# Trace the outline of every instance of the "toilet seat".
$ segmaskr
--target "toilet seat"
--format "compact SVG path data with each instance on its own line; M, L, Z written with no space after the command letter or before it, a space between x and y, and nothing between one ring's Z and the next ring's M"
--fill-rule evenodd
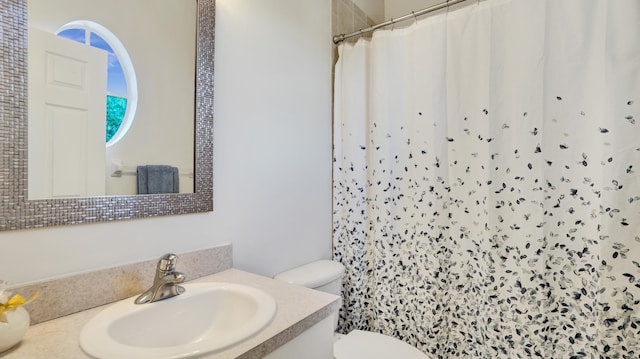
M354 330L335 342L334 347L334 359L387 359L391 358L414 359L428 359L426 355L410 345L398 339L377 333L358 330Z

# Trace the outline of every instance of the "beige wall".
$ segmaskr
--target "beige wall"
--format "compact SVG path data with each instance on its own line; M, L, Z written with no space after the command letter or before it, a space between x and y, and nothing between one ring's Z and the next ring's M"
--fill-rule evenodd
M385 20L385 13L384 15L385 7L385 0L353 0L353 3L361 9L365 14L372 19L377 23L384 22Z

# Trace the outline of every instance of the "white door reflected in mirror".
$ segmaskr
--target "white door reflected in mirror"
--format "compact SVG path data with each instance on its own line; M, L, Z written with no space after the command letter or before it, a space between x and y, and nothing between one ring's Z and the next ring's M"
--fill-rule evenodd
M105 163L106 149L104 145L104 117L106 105L106 80L107 58L106 52L67 40L46 32L29 28L29 108L28 112L29 174L28 192L31 199L41 199L67 197L84 197L105 195Z

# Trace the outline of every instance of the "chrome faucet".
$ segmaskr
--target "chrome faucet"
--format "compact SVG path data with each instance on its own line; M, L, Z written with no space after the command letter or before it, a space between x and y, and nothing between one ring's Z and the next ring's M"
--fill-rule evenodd
M153 284L153 286L136 298L135 303L140 304L149 303L169 298L181 294L185 291L184 287L177 285L184 282L185 278L184 274L174 271L177 258L176 254L165 254L158 262Z

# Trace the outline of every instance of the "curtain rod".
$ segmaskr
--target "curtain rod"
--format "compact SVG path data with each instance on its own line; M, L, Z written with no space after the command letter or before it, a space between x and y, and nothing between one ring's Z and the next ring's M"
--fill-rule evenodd
M342 34L333 36L333 40L334 44L338 44L343 41L349 38L373 31L379 28L394 24L411 18L415 18L422 15L453 5L466 1L467 0L450 0L421 10L415 11L411 13L395 19L392 18L386 22L371 26L367 28L358 30L347 34Z

